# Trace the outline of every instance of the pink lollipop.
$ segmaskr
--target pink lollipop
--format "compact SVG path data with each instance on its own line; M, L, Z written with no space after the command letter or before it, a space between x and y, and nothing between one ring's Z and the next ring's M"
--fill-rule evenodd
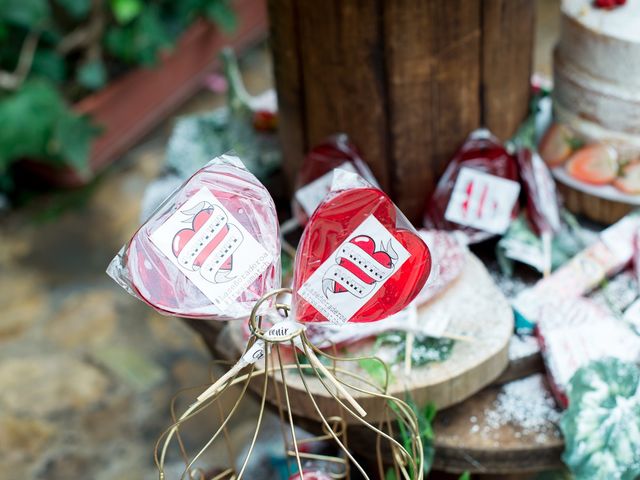
M277 215L273 201L265 188L241 163L236 157L221 156L197 172L144 223L109 267L109 274L128 290L161 313L193 318L224 320L246 318L257 300L264 294L280 286L280 248Z

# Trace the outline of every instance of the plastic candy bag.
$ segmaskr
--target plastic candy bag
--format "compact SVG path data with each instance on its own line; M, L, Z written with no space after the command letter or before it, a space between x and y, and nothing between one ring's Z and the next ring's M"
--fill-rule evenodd
M248 171L236 156L224 155L216 158L196 173L168 198L139 229L109 265L108 274L131 294L139 298L161 313L193 318L223 320L247 318L253 306L262 295L279 287L281 282L279 228L275 206L266 188Z
M358 174L373 186L378 186L372 173L346 134L337 134L330 137L312 149L305 157L295 182L295 193L292 203L292 210L300 225L305 225L309 218L330 190L334 169L338 168Z
M302 234L295 260L293 290L293 309L295 318L300 322L319 322L328 321L339 324L347 322L367 322L381 320L399 311L411 302L424 286L431 269L431 256L428 248L417 232L384 192L372 186L355 174L337 169L330 193L318 207L310 219Z
M469 243L476 243L505 232L511 220L517 215L518 209L517 201L520 188L518 182L518 168L515 160L491 133L484 128L472 132L450 162L427 205L423 220L424 227L431 230L459 231L465 234Z

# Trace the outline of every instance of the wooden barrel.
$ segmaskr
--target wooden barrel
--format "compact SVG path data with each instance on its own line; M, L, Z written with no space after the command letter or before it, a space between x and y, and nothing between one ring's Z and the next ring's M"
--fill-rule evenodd
M522 0L269 0L271 39L280 112L280 133L285 155L285 168L291 186L305 151L328 135L340 131L349 134L362 152L380 183L412 221L418 221L427 197L433 189L448 160L470 131L480 126L486 126L502 139L509 138L527 114L532 57L535 1Z

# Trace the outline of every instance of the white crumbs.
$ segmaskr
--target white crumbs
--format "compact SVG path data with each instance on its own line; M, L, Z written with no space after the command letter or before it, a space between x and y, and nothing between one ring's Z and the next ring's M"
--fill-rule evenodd
M537 443L543 443L550 437L557 437L559 433L557 427L561 414L557 409L555 401L545 385L543 374L536 374L525 378L505 384L491 407L484 411L484 426L478 425L476 416L470 418L471 427L469 431L490 437L503 426L510 425L516 429L514 434L515 438L530 437Z

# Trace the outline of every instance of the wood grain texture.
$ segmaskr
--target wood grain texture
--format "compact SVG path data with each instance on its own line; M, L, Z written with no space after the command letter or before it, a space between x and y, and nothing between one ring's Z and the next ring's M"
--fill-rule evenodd
M528 114L528 103L530 96L530 78L532 71L532 57L535 23L535 3L528 0L483 0L482 55L482 118L484 125L503 141L511 137Z
M469 132L485 123L504 138L512 133L527 112L533 29L533 5L525 0L392 0L269 0L272 23L272 41L281 119L280 132L288 177L292 183L305 151L329 135L338 132L348 133L359 148L382 187L389 193L411 221L418 224L424 205L450 158Z
M299 17L301 60L303 73L305 122L308 146L313 146L329 135L338 132L347 132L359 148L382 187L386 189L389 184L387 169L387 121L386 110L383 33L380 14L381 0L324 0L320 3L312 0L301 0L297 5Z
M544 429L527 431L516 425L509 423L498 427L487 421L485 413L495 408L495 402L503 387L499 386L492 386L483 390L466 401L442 412L438 413L434 422L436 456L433 468L459 474L463 472L501 474L521 472L532 472L562 468L561 455L564 449L564 442L558 428L551 422L544 422ZM473 416L475 422L470 421Z
M413 221L420 217L429 193L433 190L451 155L463 140L469 131L478 126L480 117L479 87L480 81L480 2L458 0L443 2L421 2L414 0L401 0L385 2L385 50L388 79L390 146L389 159L392 182L391 193L403 212Z
M304 96L302 81L302 72L300 62L298 19L296 15L296 0L273 0L268 2L268 11L270 26L270 44L273 54L273 67L278 99L278 132L285 160L284 169L288 185L293 185L296 174L302 162L304 153L307 148L305 135Z

